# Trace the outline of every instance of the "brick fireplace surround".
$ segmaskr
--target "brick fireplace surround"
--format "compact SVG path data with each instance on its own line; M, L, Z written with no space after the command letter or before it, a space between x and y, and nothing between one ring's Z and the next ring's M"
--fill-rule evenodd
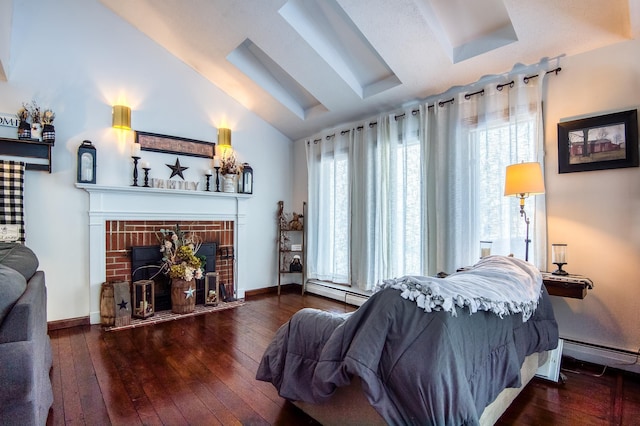
M157 245L155 232L161 228L173 228L176 223L200 233L204 242L215 242L219 243L216 270L222 274L220 280L233 285L233 297L244 299L246 284L246 268L241 267L250 263L247 256L248 241L245 226L247 202L251 195L243 194L134 187L118 187L87 184L76 184L77 188L85 190L89 196L88 210L89 250L87 257L89 268L88 282L90 303L89 318L92 324L100 324L100 292L103 282L119 279L130 280L130 258L126 252L133 245ZM220 259L219 248L234 247L234 259Z
M159 245L157 234L160 229L174 229L177 223L182 231L198 235L202 242L217 242L216 271L219 275L219 282L226 286L227 294L233 294L233 259L222 255L228 248L232 254L234 240L233 221L142 221L120 220L108 220L106 224L106 281L126 281L131 282L131 246L148 246Z

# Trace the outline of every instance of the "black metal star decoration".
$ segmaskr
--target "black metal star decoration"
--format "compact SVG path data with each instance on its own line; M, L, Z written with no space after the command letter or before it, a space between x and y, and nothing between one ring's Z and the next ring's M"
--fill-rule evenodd
M127 309L127 305L128 301L127 303L123 298L121 302L121 303L118 304L118 305L120 309L125 309L125 310Z
M184 180L183 171L189 168L190 167L183 167L180 165L179 158L177 158L176 161L175 165L166 164L168 167L172 169L172 171L171 175L169 179L177 175L178 176Z

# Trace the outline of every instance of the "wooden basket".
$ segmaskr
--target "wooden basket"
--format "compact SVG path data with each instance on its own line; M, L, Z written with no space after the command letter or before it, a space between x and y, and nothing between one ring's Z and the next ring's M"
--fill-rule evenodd
M115 312L114 291L113 282L104 282L101 287L100 306L100 310L101 324L104 326L113 326L115 322Z
M171 286L171 293L172 311L173 313L182 314L190 313L195 310L196 288L195 280L187 281L179 279L172 279Z

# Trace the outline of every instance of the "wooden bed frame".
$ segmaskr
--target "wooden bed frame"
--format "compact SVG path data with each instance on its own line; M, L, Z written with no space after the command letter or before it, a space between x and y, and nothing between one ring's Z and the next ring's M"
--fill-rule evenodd
M369 403L362 389L361 380L355 376L350 385L338 389L327 403L321 404L314 404L303 402L292 402L299 408L324 426L341 425L386 425L385 421ZM505 388L492 403L485 408L480 418L480 426L493 425L507 409L522 390L535 375L538 368L547 362L548 352L532 354L526 357L521 369L521 379L522 385L518 388Z

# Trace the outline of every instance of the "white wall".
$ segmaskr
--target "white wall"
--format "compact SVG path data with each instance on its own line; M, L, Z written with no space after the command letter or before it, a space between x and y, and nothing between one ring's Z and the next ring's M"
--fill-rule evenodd
M548 221L548 243L568 243L569 264L564 267L570 272L590 277L596 284L584 300L553 297L553 304L563 338L636 352L640 347L640 168L633 168L558 174L557 122L639 108L640 104L640 41L633 40L561 60L562 73L548 79L548 93L545 105L546 167L545 171Z
M233 130L232 141L239 158L252 164L255 177L254 196L248 201L247 230L251 244L247 249L253 264L245 266L246 290L272 286L277 282L275 245L277 200L291 203L292 183L292 142L287 138L118 17L96 0L64 1L24 0L14 4L8 82L0 82L0 113L15 113L22 103L35 99L40 105L55 110L56 143L53 149L53 173L27 171L25 181L25 196L27 244L38 256L47 278L49 321L87 316L89 311L88 260L88 193L75 187L77 147L87 138L97 147L97 183L101 185L127 186L131 184L132 166L126 133L111 129L111 106L119 102L132 106L132 128L139 130L216 142L216 127L227 126ZM142 152L143 160L151 162L153 177L169 178L170 170L165 164L174 164L178 155ZM212 167L209 160L180 155L181 164L190 168L184 172L185 180L200 180L204 186L203 171Z
M638 108L640 104L640 41L634 40L575 56L561 59L561 73L548 76L545 100L546 194L548 222L549 263L551 267L550 248L552 243L568 243L569 263L564 268L572 273L587 276L594 281L595 287L584 300L551 297L560 329L561 337L594 345L634 352L640 349L640 168L633 168L562 174L558 174L557 122L612 112ZM618 362L632 362L634 357L598 350L591 346L581 347L565 343L565 352L577 358L640 372L640 365L626 367ZM296 173L296 186L307 182L306 168L297 168ZM304 141L297 141L293 152L296 159L304 159ZM295 200L306 200L306 194L294 189Z

